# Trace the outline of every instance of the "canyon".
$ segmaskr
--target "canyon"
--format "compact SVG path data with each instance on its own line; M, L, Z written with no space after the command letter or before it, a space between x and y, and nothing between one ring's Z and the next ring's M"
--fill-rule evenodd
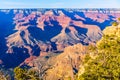
M13 68L17 66L25 65L34 66L33 62L30 62L37 58L42 59L44 58L42 57L48 58L58 55L62 53L66 47L74 46L75 45L80 44L80 46L86 46L90 44L96 44L97 41L101 39L102 35L102 31L106 28L105 27L109 26L120 17L120 10L118 9L44 9L40 8L42 9L1 9L0 12L0 62L1 66L5 66L7 68ZM80 61L79 57L81 56L81 55L68 56L75 58L74 59L74 62ZM64 52L64 55L60 55L65 58L65 55L68 55L67 52ZM72 62L75 68L76 64L75 63ZM50 64L54 64L54 60L52 60L53 63ZM54 65L60 65L60 63L56 64ZM77 56L77 61L76 58L73 57L76 56ZM62 61L66 64L67 62ZM70 48L68 52L71 50ZM61 57L60 58L57 59L61 59ZM69 66L68 66L68 67L72 68Z

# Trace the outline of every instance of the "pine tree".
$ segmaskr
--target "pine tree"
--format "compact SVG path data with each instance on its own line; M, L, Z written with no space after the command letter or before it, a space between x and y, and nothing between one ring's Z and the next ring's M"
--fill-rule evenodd
M101 40L97 43L97 47L92 51L95 52L94 50L96 50L97 54L97 57L95 59L91 58L90 59L87 53L86 57L88 58L85 58L84 63L85 72L77 78L79 79L77 80L120 80L120 36L119 38L120 34L116 31L118 31L118 29L114 27L114 29L110 30L112 29L108 28L108 33L105 33Z

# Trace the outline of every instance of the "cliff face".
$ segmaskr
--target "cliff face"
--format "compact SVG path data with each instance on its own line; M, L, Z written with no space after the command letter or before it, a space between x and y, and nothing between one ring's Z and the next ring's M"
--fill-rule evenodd
M95 77L99 75L99 76L103 75L101 74L102 72L104 76L105 75L109 73L109 69L112 69L116 71L119 71L115 69L118 64L119 62L118 58L120 51L119 53L120 46L119 48L120 32L120 24L116 25L118 26L111 26L107 27L103 30L103 34L104 36L97 42L96 47L95 46L93 51L92 48L93 47L83 46L82 44L78 44L71 46L65 48L63 53L62 53L54 58L55 62L56 61L50 68L46 70L44 76L42 77L46 80L62 80L66 80L70 79L72 80L76 80L75 78L76 72L78 76L77 80L81 79L80 80L84 78L85 79L93 79L93 72L95 73ZM89 77L83 76L83 78L79 77L85 72L84 76L85 75ZM113 61L116 61L116 65L115 68L114 66L114 62L112 63L110 63ZM107 72L102 71L101 72L102 68ZM107 60L112 60L110 61L107 62ZM110 73L113 73L114 75L114 71ZM107 64L108 65L103 65L103 64ZM100 77L101 79L104 77ZM107 79L106 77L103 78ZM89 57L86 56L90 55L89 56ZM111 65L111 66L107 66L110 65ZM111 67L112 66L113 66L113 68ZM91 73L88 72L90 71ZM87 75L92 75L90 76ZM114 59L113 57L114 55ZM116 60L115 58L116 56ZM104 58L105 60L103 60ZM119 78L118 76L117 78Z
M47 71L46 70L46 75L44 76L45 80L51 80L49 79L58 80L58 79L63 80L61 79L68 80L70 78L73 80L74 80L74 73L75 75L78 71L80 63L81 62L86 50L85 46L80 45L82 44L76 44L78 45L70 46L66 48L65 49L63 53L56 57L56 62L54 66L53 64L53 67Z
M0 26L0 48L1 54L0 58L3 64L4 64L8 66L11 62L15 63L14 67L15 66L25 61L25 59L30 60L31 60L31 57L34 58L37 56L43 56L47 55L48 52L59 51L63 51L65 47L80 43L84 45L88 45L90 43L94 43L102 37L102 32L101 32L105 27L110 25L111 21L115 21L118 16L119 16L120 10L114 9L22 9L2 10L4 9L0 10L0 15L1 19L0 20L1 21ZM20 57L20 61L16 59ZM9 67L13 67L11 64Z
M107 80L108 79L119 79L120 75L117 76L115 75L120 73L120 70L118 70L120 61L119 62L120 58L120 44L119 46L120 40L120 20L118 20L118 22L114 22L118 24L114 25L114 24L111 26L106 27L103 31L103 36L96 44L96 46L92 46L89 53L87 54L86 55L84 59L82 60L84 61L80 67L80 69L79 69L77 78L74 80L92 80L97 79L95 80L101 79L99 80L103 79Z
M64 50L64 52L56 56L50 57L49 55L48 60L46 56L46 59L40 58L40 57L32 61L29 65L33 67L33 69L37 69L40 73L40 76L45 80L60 80L58 79L63 80L68 80L69 78L73 80L74 80L74 76L77 72L78 74L78 70L81 63L83 59L85 54L87 51L87 46L83 46L82 44L75 44L77 45L66 47Z

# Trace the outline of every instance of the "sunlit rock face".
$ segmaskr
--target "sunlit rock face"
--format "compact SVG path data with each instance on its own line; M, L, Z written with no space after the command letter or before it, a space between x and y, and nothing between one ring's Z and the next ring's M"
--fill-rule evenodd
M116 21L117 19L120 15L120 10L118 9L10 9L12 10L6 9L1 9L0 12L0 47L1 57L0 55L1 64L7 64L7 66L12 67L19 65L23 62L27 62L27 63L31 60L32 60L38 56L45 56L49 52L59 51L63 51L65 47L80 43L83 45L87 45L92 43L94 44L102 37L102 33L101 31L107 26L111 25L111 21ZM11 64L8 64L12 62L14 61L15 65Z

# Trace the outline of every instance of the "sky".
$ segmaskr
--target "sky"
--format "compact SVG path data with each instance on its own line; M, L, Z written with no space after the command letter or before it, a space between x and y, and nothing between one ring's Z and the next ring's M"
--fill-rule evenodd
M0 9L4 9L19 8L120 8L120 0L0 0Z

